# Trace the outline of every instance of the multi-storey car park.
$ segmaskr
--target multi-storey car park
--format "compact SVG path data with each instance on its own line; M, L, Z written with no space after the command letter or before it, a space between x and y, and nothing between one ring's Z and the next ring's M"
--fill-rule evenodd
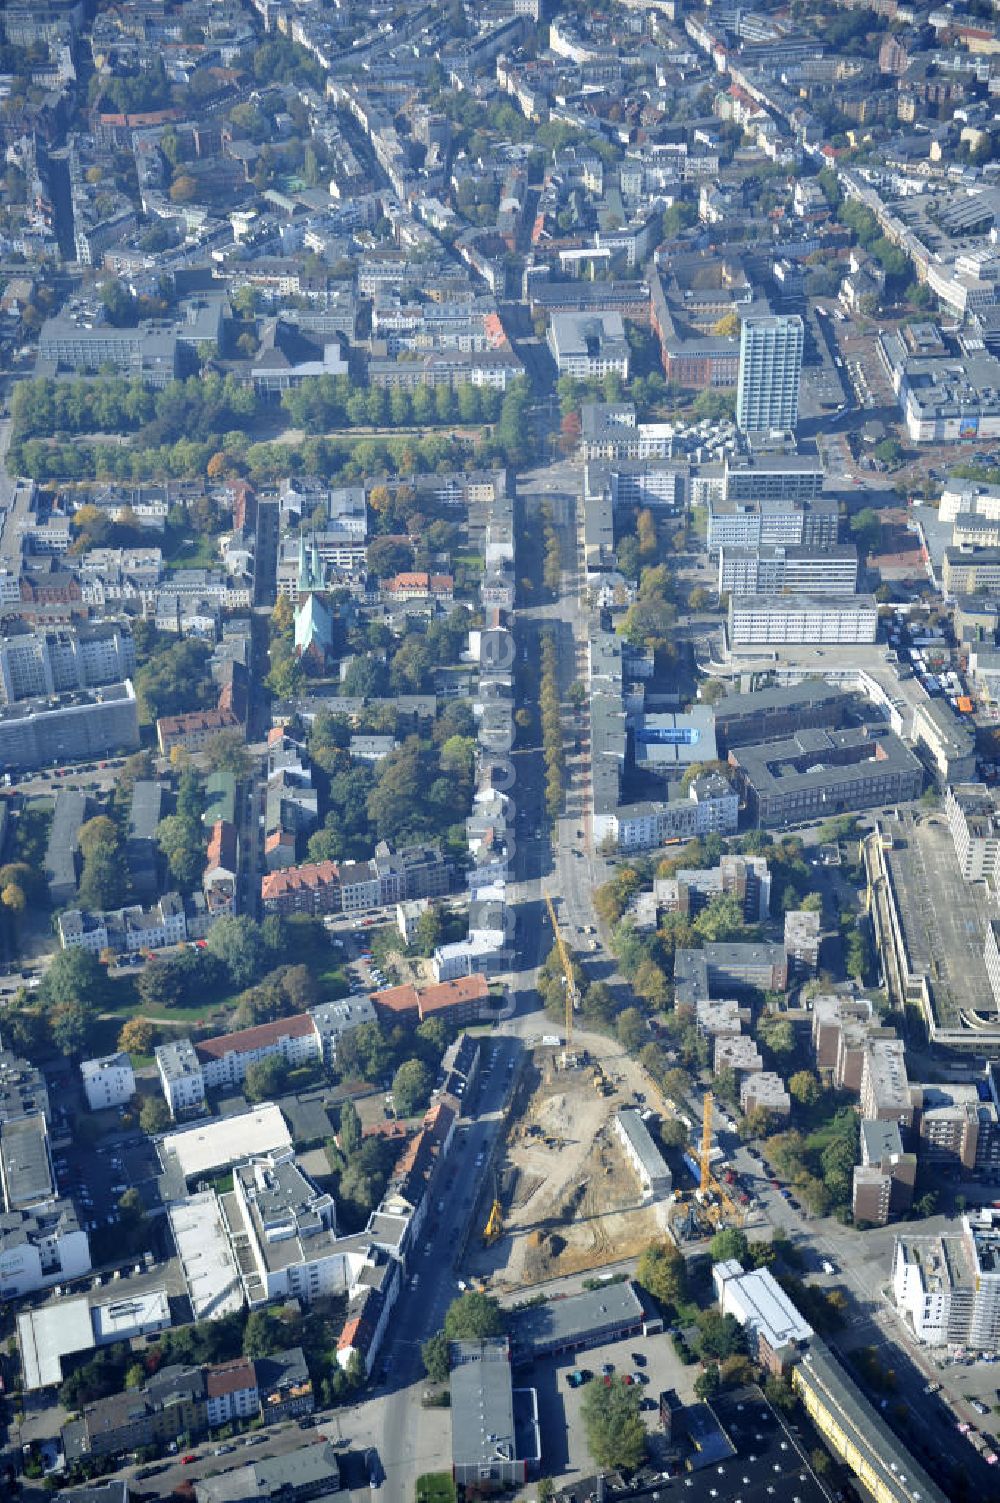
M931 1043L948 1048L994 1050L1000 1045L1000 1014L987 969L987 928L991 915L983 886L964 880L949 829L943 818L902 812L881 814L863 847L868 886L868 903L886 985L895 1006L912 1003L920 1008Z

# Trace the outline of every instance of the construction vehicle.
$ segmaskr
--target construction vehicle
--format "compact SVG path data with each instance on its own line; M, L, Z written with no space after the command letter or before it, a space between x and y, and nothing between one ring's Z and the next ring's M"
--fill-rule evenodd
M711 1159L714 1098L712 1091L705 1091L703 1099L703 1115L700 1151L700 1176L699 1195L704 1212L715 1225L725 1216L732 1226L742 1227L745 1214L728 1192L724 1184L720 1182L712 1172Z
M494 1175L494 1196L489 1216L483 1234L483 1244L488 1247L494 1245L502 1236L504 1228L502 1203L500 1197L500 1189L498 1177Z
M571 1045L574 1009L578 1004L578 997L571 959L562 936L551 897L545 894L545 902L564 976L565 990L565 1048L568 1052Z

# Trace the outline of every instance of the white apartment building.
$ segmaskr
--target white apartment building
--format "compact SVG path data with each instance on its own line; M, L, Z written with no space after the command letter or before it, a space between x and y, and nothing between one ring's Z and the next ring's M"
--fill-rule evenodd
M89 1108L94 1111L107 1109L125 1105L134 1097L136 1090L134 1073L129 1055L123 1051L112 1055L85 1061L81 1064L81 1075Z
M305 1064L321 1056L321 1042L311 1015L304 1013L288 1018L279 1019L231 1034L225 1034L201 1041L194 1046L206 1089L241 1086L251 1064L273 1055L280 1055L291 1068Z
M945 789L945 809L963 879L970 882L981 881L995 884L1000 873L1000 801L986 784L959 784Z
M187 936L186 914L183 902L177 893L165 895L147 911L138 904L110 912L94 912L69 909L59 916L57 927L63 949L81 948L97 955L108 949L134 954L143 951L170 947L184 942Z
M205 1084L202 1068L190 1039L179 1039L155 1047L155 1057L163 1095L174 1119L203 1110L205 1103Z
M310 1013L318 1038L319 1048L326 1063L331 1064L335 1061L339 1040L344 1033L362 1024L376 1021L376 1014L370 995L354 995L347 998L317 1005Z
M938 517L941 522L953 522L961 515L975 515L991 521L1000 521L1000 487L973 480L950 478L945 484L939 504Z
M986 933L984 947L984 961L994 998L1000 1006L1000 920L991 917L986 924Z
M351 1287L351 1252L358 1253L353 1239L337 1239L335 1205L332 1196L317 1189L289 1155L260 1157L235 1169L233 1194L222 1198L230 1235L241 1240L248 1254L240 1269L250 1307L274 1300L297 1298L308 1304L323 1296L346 1292Z
M92 1267L88 1237L85 1230L81 1227L72 1203L66 1200L56 1200L27 1212L9 1212L0 1231L0 1300L6 1301L86 1275Z
M967 1344L971 1349L989 1352L1000 1351L1000 1212L994 1209L982 1208L977 1216L973 1213L962 1218L962 1244L973 1279L975 1294L970 1321Z
M618 373L625 382L629 373L629 349L621 313L606 311L552 314L548 339L550 349L560 374L583 379L599 379L610 373Z
M893 1293L897 1308L909 1318L917 1339L929 1346L951 1345L989 1352L1000 1350L1000 1270L997 1266L997 1254L1000 1249L1000 1217L995 1223L989 1220L998 1213L984 1210L974 1222L970 1216L963 1217L961 1236L896 1238L893 1259Z
M924 748L932 762L942 786L957 782L963 782L975 777L976 771L975 737L965 724L965 719L954 712L944 699L928 699L917 702L914 706L912 726L912 739L916 745Z
M0 648L0 704L10 704L17 700L100 686L130 678L135 668L135 651L131 630L116 621L47 630L33 630L16 623L6 626Z
M876 641L878 628L878 609L874 597L869 595L836 596L751 594L731 597L728 624L730 645L735 648L775 645L848 645L871 644Z
M323 1005L309 1012L275 1020L229 1034L222 1034L193 1044L187 1038L157 1047L156 1057L163 1093L174 1117L202 1109L208 1090L237 1088L242 1085L251 1064L272 1056L281 1056L291 1069L323 1058L334 1059L338 1039L345 1030L375 1018L369 997L353 997Z
M669 1196L672 1188L672 1175L670 1170L639 1112L631 1107L616 1112L614 1123L617 1137L625 1155L637 1177L642 1195L649 1200L657 1200Z
M741 432L794 431L797 425L804 333L803 320L797 315L747 315L742 318L737 394L736 420Z
M260 1396L254 1363L246 1358L237 1359L210 1367L205 1374L207 1421L210 1429L215 1429L234 1420L249 1420L257 1417L260 1412Z
M739 807L738 794L722 777L696 780L705 786L700 789L693 783L687 799L672 800L663 804L647 803L619 806L616 810L594 815L595 838L598 842L610 837L622 851L653 849L670 839L688 839L711 833L732 834L737 830Z
M763 545L828 546L837 543L839 527L838 509L835 502L819 500L809 503L787 495L748 500L712 496L708 499L706 547L711 558L716 556L721 546L755 548Z
M741 596L756 595L802 594L809 596L853 596L857 588L858 558L855 546L834 544L816 548L796 545L770 544L753 547L741 547L722 544L719 551L718 593Z

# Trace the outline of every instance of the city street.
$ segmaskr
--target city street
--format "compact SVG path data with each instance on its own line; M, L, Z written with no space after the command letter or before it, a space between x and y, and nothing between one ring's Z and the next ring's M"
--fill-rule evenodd
M431 1209L429 1220L408 1270L408 1280L401 1296L381 1354L375 1395L357 1409L366 1433L373 1436L385 1472L384 1495L387 1503L412 1503L414 1478L422 1471L439 1468L443 1457L450 1453L449 1411L422 1407L423 1372L420 1345L442 1326L447 1307L458 1295L459 1266L466 1239L479 1236L481 1229L470 1220L481 1190L491 1174L493 1152L502 1135L502 1112L516 1075L520 1044L513 1039L483 1037L484 1069L493 1059L488 1079L482 1080L475 1093L474 1116L463 1118L445 1178L444 1192Z

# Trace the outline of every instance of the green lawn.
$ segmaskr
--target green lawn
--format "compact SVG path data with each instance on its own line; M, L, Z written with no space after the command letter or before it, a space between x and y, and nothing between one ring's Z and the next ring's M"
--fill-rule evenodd
M237 993L224 992L193 1005L169 1007L155 1004L144 1004L138 995L133 978L112 980L108 999L101 1011L123 1022L128 1017L141 1015L155 1021L182 1023L212 1022L215 1016L231 1008L235 1003Z
M446 1472L421 1474L416 1481L416 1503L455 1503L456 1491L454 1482L450 1474Z
M333 1001L348 995L350 991L350 985L345 971L341 965L335 964L327 968L315 971L315 978L320 989L323 1001Z
M214 540L210 537L167 528L163 534L162 543L164 563L168 569L187 568L209 568L218 564L218 555Z
M167 1007L155 1004L146 1005L133 992L113 1002L104 1011L122 1019L133 1016L142 1016L155 1021L185 1023L209 1022L219 1013L229 1008L236 998L228 996L215 1001L203 1002L196 1005Z

